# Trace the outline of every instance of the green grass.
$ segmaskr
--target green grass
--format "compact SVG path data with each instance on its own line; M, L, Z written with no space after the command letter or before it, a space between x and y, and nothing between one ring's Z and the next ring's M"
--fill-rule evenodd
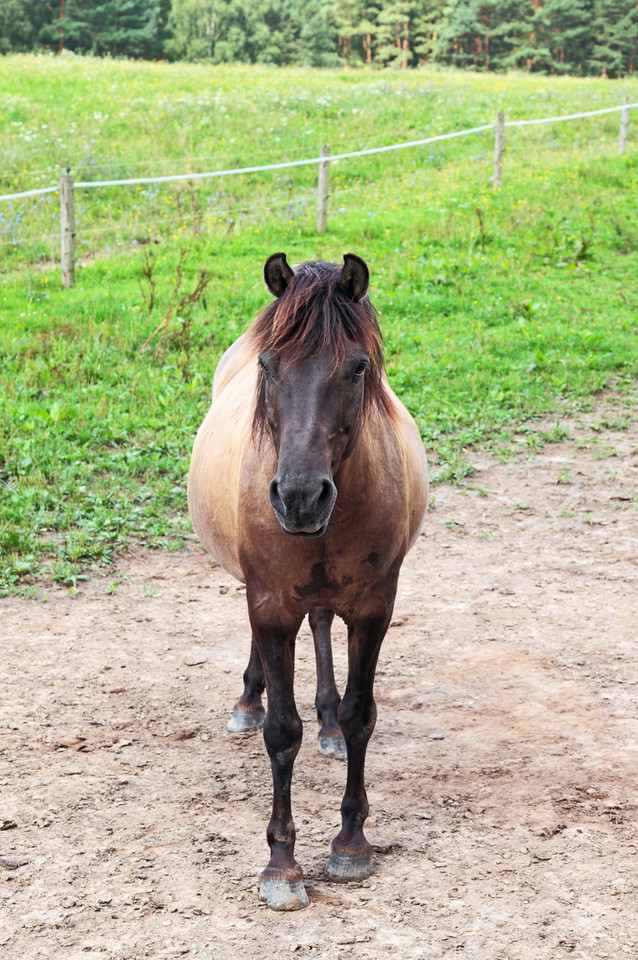
M41 575L75 587L133 541L173 548L189 535L185 503L185 479L192 438L207 409L212 373L218 357L269 298L260 278L264 259L283 248L292 262L315 257L338 258L349 249L367 258L372 274L371 296L381 314L390 380L419 423L437 477L457 479L471 471L471 446L505 447L514 432L528 432L531 449L565 434L534 429L534 418L588 405L596 392L613 385L630 403L638 371L638 202L637 117L632 122L628 155L619 159L616 150L618 115L508 133L502 188L490 187L492 134L333 165L327 234L315 234L316 167L185 185L77 191L80 266L74 289L60 288L56 240L41 239L58 230L57 196L0 205L0 465L0 590L26 590ZM75 58L0 57L0 91L10 108L0 116L3 193L56 182L58 164L70 165L78 180L199 170L314 155L323 141L336 151L424 136L489 122L501 105L512 119L614 105L626 94L638 101L638 83L445 73L328 72L112 62ZM203 268L211 282L189 317L183 310L143 353L139 348L167 313L181 252L185 251L183 293L190 292ZM142 269L151 250L156 304L150 313Z

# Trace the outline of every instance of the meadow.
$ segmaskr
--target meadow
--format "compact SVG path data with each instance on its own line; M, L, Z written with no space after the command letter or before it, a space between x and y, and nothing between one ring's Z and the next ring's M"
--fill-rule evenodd
M132 542L177 549L189 535L184 483L193 436L206 411L215 362L269 298L261 276L267 255L285 249L291 262L357 252L371 269L371 297L379 311L391 383L418 421L437 478L471 482L473 448L488 446L504 457L564 436L561 418L609 387L632 405L638 369L638 111L632 111L627 155L617 156L618 114L507 132L503 185L491 186L493 132L410 150L332 164L327 233L315 234L316 166L184 183L77 190L78 267L75 287L64 290L60 283L57 194L0 203L0 590L36 594L38 579L54 578L75 592L83 578L106 573L115 556ZM421 71L402 72L328 71L105 61L75 57L0 57L1 194L52 185L67 166L78 181L205 171L315 156L324 142L334 153L425 137L491 122L502 107L508 120L550 116L638 101L638 82Z

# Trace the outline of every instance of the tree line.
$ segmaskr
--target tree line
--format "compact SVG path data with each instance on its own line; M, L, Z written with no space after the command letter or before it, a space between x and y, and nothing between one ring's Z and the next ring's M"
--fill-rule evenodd
M68 51L99 56L332 67L365 65L403 69L429 64L488 71L519 69L542 73L620 77L633 74L638 62L638 0L372 0L116 0L0 0L0 53L37 50Z

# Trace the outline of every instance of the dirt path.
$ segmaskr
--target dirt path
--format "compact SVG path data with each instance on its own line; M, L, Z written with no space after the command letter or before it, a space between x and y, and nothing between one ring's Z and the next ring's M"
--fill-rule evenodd
M376 849L376 873L364 884L339 887L324 875L329 843L337 831L345 767L316 753L312 643L305 627L299 644L297 698L306 729L293 784L299 855L312 905L300 913L277 915L258 904L258 873L267 861L265 827L269 815L270 779L261 735L233 740L224 726L241 684L249 637L244 598L234 581L195 549L185 553L145 553L123 559L117 569L84 585L76 598L55 587L38 600L0 600L2 667L0 776L0 955L7 960L99 958L225 958L322 957L344 960L385 957L519 960L638 957L638 636L638 428L610 429L600 418L619 420L626 412L609 405L570 427L570 441L547 446L536 458L500 465L484 457L468 488L439 487L425 533L405 564L393 624L382 650L377 687L379 720L369 753L370 839ZM338 674L345 675L343 630L334 641Z

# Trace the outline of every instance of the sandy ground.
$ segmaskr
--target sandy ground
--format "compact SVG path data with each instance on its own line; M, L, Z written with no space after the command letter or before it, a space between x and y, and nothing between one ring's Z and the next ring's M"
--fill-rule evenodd
M0 955L7 960L98 958L200 958L332 957L342 960L385 957L543 960L638 957L638 662L638 428L614 429L627 411L610 403L569 426L571 439L502 465L480 454L477 472L465 488L438 486L424 534L404 565L393 625L382 650L377 687L379 721L369 749L369 838L376 852L375 875L362 884L341 887L324 875L330 841L337 832L345 766L317 754L311 637L304 626L298 654L297 699L306 730L293 781L298 853L312 905L295 914L274 914L257 901L258 875L267 860L265 833L271 794L269 770L261 734L238 739L225 732L227 718L240 689L249 636L244 597L236 583L199 551L133 554L71 596L61 588L42 589L38 600L0 600L2 679L0 762ZM335 636L335 660L342 681L345 664L343 628Z

